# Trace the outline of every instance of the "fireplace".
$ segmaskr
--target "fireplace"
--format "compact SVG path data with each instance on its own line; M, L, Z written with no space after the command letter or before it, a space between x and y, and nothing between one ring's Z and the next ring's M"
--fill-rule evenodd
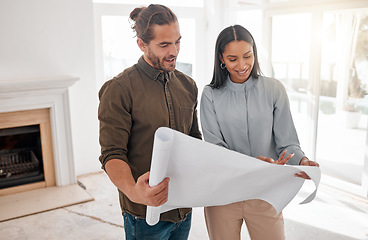
M53 186L64 186L76 183L76 177L74 169L74 160L73 156L69 106L69 87L78 80L75 78L60 78L56 79L24 80L0 82L0 125L0 196Z
M0 113L0 119L3 119L0 123L0 196L40 188L56 186L53 144L50 121L50 108L38 109L12 112Z
M20 175L15 168L15 173L10 171L6 164L2 165L2 183L4 188L0 189L0 222L32 214L93 200L91 196L82 188L78 185L74 167L74 159L71 129L69 99L69 88L79 79L75 78L65 77L54 79L37 79L0 81L0 150L5 156L5 162L10 160L15 167L24 170ZM18 179L9 185L5 180L14 180Z
M0 130L0 189L23 185L26 184L44 181L44 175L42 155L42 150L40 132L40 125L31 125L29 126L1 129Z

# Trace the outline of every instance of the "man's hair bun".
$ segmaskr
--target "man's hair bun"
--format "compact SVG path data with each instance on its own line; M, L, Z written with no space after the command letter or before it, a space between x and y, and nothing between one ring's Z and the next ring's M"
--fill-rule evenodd
M137 18L141 11L145 9L147 7L138 7L136 8L131 12L129 17L131 17L129 18L135 22L136 22Z

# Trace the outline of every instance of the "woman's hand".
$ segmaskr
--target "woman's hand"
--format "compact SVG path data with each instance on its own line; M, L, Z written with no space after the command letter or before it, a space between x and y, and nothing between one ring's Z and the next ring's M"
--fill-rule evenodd
M312 161L305 157L300 161L299 165L308 166L314 166L319 167L319 164L316 162ZM299 172L295 174L296 177L300 177L306 179L310 179L310 177L304 172Z
M273 160L275 159L269 158L262 156L257 157L257 159L261 159L260 160L275 164L283 165L287 163L289 159L290 160L294 155L295 154L290 154L286 157L285 157L287 150L284 150L277 161Z

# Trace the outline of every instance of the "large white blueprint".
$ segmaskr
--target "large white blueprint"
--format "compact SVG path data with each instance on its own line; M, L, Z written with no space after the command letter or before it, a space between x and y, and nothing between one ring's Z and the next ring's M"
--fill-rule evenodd
M159 220L160 214L173 209L222 205L249 199L259 199L269 202L279 212L294 198L304 183L304 179L293 175L298 172L303 171L307 173L315 184L315 190L301 203L307 203L313 200L316 194L321 175L320 169L317 167L282 165L271 164L260 160L186 135L171 129L163 127L157 130L155 134L149 182L150 186L155 186L166 177L170 178L169 186L168 201L159 207L147 207L146 220L148 224L155 225Z

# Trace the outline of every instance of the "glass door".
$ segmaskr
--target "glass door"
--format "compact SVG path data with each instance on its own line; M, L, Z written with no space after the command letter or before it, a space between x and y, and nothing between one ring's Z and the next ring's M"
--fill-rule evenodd
M323 11L310 13L276 14L272 16L271 64L272 68L272 75L283 83L288 93L292 112L302 148L307 156L320 163L321 169L323 174L344 183L344 188L360 194L367 195L368 189L368 146L367 142L368 106L368 9L355 9L353 10Z
M368 78L368 10L328 12L323 13L322 63L321 66L321 75L319 113L316 155L319 162L324 173L331 176L360 186L362 183L363 169L365 160L367 130L368 98L367 94Z
M287 91L289 98L293 117L303 151L313 159L313 150L310 139L310 133L313 119L310 116L310 111L311 105L308 92L310 83L310 74L309 70L310 58L311 20L311 14L307 13L296 13L298 14L277 15L272 17L272 45L271 58L272 64L271 73L273 77L281 81L284 85Z

